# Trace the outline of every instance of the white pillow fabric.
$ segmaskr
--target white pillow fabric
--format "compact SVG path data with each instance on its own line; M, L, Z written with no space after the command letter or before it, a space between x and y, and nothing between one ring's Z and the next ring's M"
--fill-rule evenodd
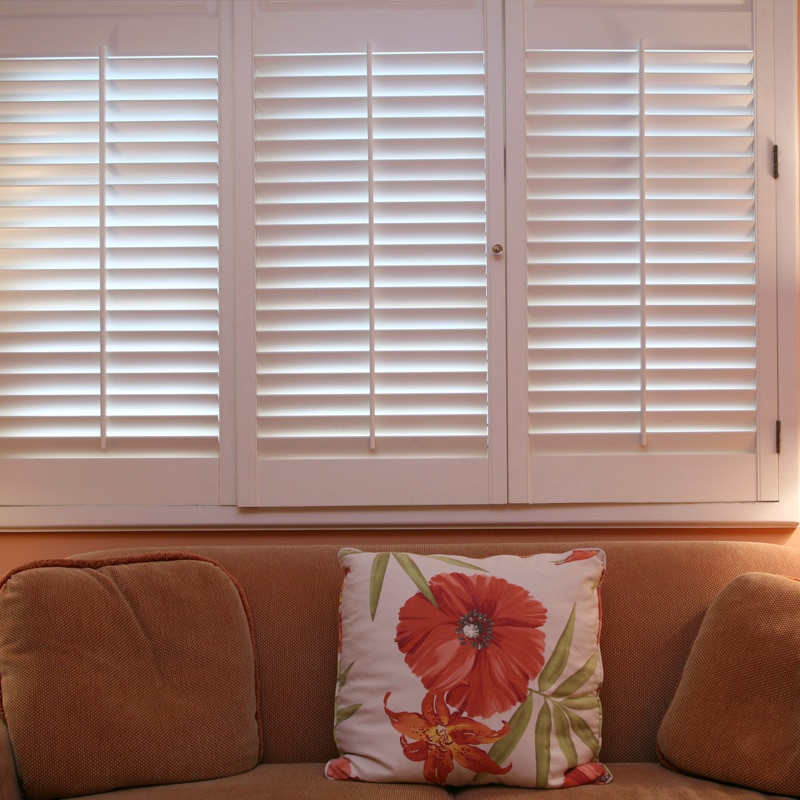
M339 552L344 574L341 602L339 671L335 734L341 756L325 766L328 778L461 785L493 783L539 788L552 788L611 780L607 769L598 762L601 738L600 587L605 569L605 554L597 548L525 557L501 555L483 559L382 552L370 553L349 549Z

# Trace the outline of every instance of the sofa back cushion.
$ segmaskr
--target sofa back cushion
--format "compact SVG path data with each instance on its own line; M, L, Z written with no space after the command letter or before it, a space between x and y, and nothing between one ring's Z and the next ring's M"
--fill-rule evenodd
M557 541L503 542L504 531L483 531L484 541L475 541L478 532L413 531L417 543L404 542L400 534L372 533L376 545L364 544L365 533L337 532L337 544L303 543L303 534L295 534L296 544L199 544L188 549L218 561L240 582L248 599L255 626L261 682L261 710L264 732L264 760L271 762L324 762L337 756L333 733L337 667L338 615L342 573L338 559L339 547L357 544L362 551L387 550L481 558L499 554L560 553L574 548L599 547L606 552L607 569L603 585L603 619L601 639L604 679L600 694L603 710L603 743L600 758L605 762L656 761L656 732L667 708L706 609L721 588L741 572L759 571L800 577L800 549L757 542L609 540L590 532Z
M259 763L261 743L257 691L257 674L250 617L244 596L231 576L215 563L197 556L173 554L80 561L39 562L11 572L0 586L0 694L22 788L28 800L78 796L127 787L208 779L244 772Z
M665 765L684 772L769 793L800 797L800 580L764 573L746 573L734 579L719 593L710 606L688 658L681 680L660 728L658 737L659 753Z

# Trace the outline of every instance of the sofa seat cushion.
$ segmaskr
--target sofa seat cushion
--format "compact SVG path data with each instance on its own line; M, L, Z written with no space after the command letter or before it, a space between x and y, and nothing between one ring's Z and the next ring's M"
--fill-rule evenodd
M294 764L261 764L247 773L225 778L201 782L138 788L87 797L83 800L450 800L445 788L431 786L396 784L374 784L350 781L330 781L324 778L324 763L298 763Z
M452 797L462 800L535 800L543 795L539 790L496 785L456 788L420 784L376 783L326 780L323 776L324 763L302 763L297 764L263 764L244 774L210 781L129 789L124 791L94 795L83 800L448 800ZM656 763L613 763L608 765L614 774L614 782L606 786L592 785L561 789L555 794L556 800L790 800L782 796L766 795L756 791L717 783L676 773Z
M38 562L12 571L0 585L0 698L22 787L28 800L78 796L121 788L216 778L250 770L259 762L261 745L252 626L244 597L232 577L210 560L190 555L168 554L103 560Z
M789 800L784 797L735 786L723 784L678 773L652 762L622 763L615 762L607 764L614 776L614 782L607 786L581 786L559 790L556 800ZM529 790L495 786L491 787L480 787L460 789L456 795L459 800L533 800L534 796Z
M688 773L769 792L800 796L800 581L782 576L756 572L739 575L720 591L709 607L689 655L678 688L665 715L657 739L660 756L668 766Z

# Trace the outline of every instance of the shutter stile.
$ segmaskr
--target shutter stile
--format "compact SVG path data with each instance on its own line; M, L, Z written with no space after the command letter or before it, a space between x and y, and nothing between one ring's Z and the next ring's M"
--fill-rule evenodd
M259 56L256 61L258 252L258 342L259 452L263 458L354 458L368 456L399 458L487 457L486 187L483 56L479 53L376 53L368 64L368 54Z

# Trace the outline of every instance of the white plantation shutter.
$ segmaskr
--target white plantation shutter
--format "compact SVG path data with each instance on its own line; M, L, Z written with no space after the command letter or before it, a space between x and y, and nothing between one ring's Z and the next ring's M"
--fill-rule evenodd
M0 13L0 527L125 526L340 526L792 523L797 516L797 311L796 2L790 0L151 0L1 0Z
M0 58L0 244L3 248L0 276L0 491L4 502L40 502L44 496L59 502L199 502L216 496L219 437L218 202L218 68L216 56L114 56L101 49L95 56Z
M256 279L258 467L262 476L261 501L290 505L307 503L309 479L322 504L488 502L489 406L487 291L487 199L486 66L483 49L384 52L367 40L361 52L331 52L337 42L326 42L326 52L259 54L255 61L256 133Z
M756 229L756 145L753 48L651 49L643 39L635 48L529 48L526 57L526 170L528 498L534 502L669 502L774 499L776 469L774 389L758 381L757 293L760 269Z

